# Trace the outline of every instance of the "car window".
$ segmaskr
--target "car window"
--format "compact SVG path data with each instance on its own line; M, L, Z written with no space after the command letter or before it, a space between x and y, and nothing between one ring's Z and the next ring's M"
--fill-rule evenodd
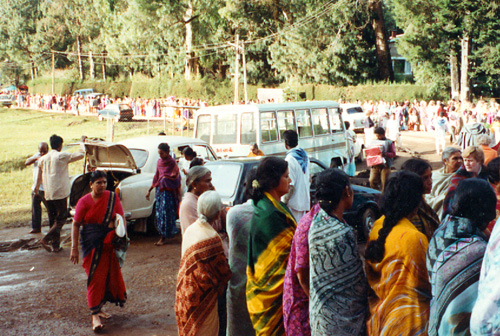
M138 168L142 168L145 164L147 160L148 156L148 151L141 149L130 149L129 147L129 149Z
M256 114L251 112L246 112L248 113L242 113L241 118L241 136L240 143L243 145L248 145L252 144L256 142L256 136L255 123L254 118Z
M206 167L210 169L212 178L212 183L219 194L222 198L228 198L232 197L235 193L239 185L240 181L239 182L241 171L243 166L241 164L224 162L224 164L214 164L206 165Z
M265 112L260 114L261 122L261 129L262 143L276 141L278 140L277 126L275 113L273 112Z
M296 131L296 125L295 120L294 113L291 109L290 111L278 111L277 113L279 130L280 132L280 138L283 139L283 133L287 130L291 130Z
M218 114L214 115L214 124L213 141L212 139L213 144L235 144L237 140L237 114L234 113L230 114Z
M312 122L314 130L314 133L317 137L317 135L321 135L329 133L328 117L327 110L326 108L323 108L319 109L313 109L311 110L312 116Z
M310 176L315 175L323 171L325 169L317 163L313 161L311 161L310 164Z
M348 108L347 111L348 114L363 113L363 111L361 107L351 107L353 108Z
M207 142L211 141L210 140L211 126L211 116L209 115L200 115L198 116L197 125L196 138L198 138Z
M207 146L203 145L196 145L192 146L194 151L196 152L198 156L202 157L205 161L212 161L216 160L216 159L212 153L208 148Z
M312 132L311 118L310 115L309 110L297 110L296 112L296 116L298 132L299 138L310 137L313 135Z
M330 109L329 110L330 120L330 124L332 132L337 132L342 131L344 130L343 125L341 122L341 120L339 112L337 108L332 108Z

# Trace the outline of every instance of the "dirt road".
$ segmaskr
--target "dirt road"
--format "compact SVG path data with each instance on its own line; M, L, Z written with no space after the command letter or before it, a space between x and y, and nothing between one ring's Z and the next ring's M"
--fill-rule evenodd
M10 252L0 252L0 335L91 335L91 318L86 303L86 276L81 265L73 265L69 260L69 244L59 253L49 253L39 248L31 250L14 249ZM128 299L124 309L106 304L105 309L114 316L106 322L106 326L102 333L108 335L177 335L174 311L175 287L180 257L180 241L159 248L153 245L157 237L133 236L132 241L123 270L123 275L127 289ZM412 132L403 132L403 146L420 153L422 158L429 160L435 169L440 167L440 160L434 153L434 139L432 134ZM28 235L29 222L23 227L1 230L0 242L16 242L19 246L35 242L34 236L39 239L43 235ZM398 153L397 168L411 155L407 153ZM63 230L63 236L69 237L70 224L66 224ZM361 164L358 169L364 169ZM48 231L45 226L42 231Z

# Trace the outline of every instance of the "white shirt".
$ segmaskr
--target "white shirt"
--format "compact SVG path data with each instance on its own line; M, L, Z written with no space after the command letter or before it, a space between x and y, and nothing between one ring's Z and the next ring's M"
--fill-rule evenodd
M68 168L69 163L82 159L85 156L83 152L74 153L62 152L55 150L51 150L49 153L39 159L38 164L42 171L42 181L45 188L45 200L58 200L66 198L70 195L70 184Z
M36 160L33 164L33 179L34 183L32 187L32 190L34 190L36 186L38 175L38 170L39 172L38 165L38 160ZM39 152L35 154L28 160L35 159L39 159L41 156ZM44 190L43 185L43 183L41 183L39 188L40 192Z
M297 161L291 154L287 154L285 160L288 162L289 176L291 180L291 184L294 188L294 192L287 204L289 208L298 211L306 211L310 210L310 163L308 158L307 167L305 173L303 171L300 165Z

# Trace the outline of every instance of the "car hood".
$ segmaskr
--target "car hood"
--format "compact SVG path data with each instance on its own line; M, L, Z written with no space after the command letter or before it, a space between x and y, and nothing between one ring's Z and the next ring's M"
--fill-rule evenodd
M95 168L104 168L127 169L137 170L137 166L133 157L128 148L120 144L102 142L104 143L86 143L85 146L88 164L88 168L92 169Z

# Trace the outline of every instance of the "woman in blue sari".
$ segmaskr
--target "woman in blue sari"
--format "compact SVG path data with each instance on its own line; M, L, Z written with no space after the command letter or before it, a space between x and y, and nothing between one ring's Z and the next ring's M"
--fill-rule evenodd
M432 335L465 335L470 334L469 330L471 313L478 295L478 285L481 266L487 243L487 238L483 232L491 220L495 218L496 212L496 196L491 186L486 181L476 178L471 178L460 182L457 187L451 207L451 214L446 216L430 241L427 256L427 268L432 289L432 297L428 333Z

